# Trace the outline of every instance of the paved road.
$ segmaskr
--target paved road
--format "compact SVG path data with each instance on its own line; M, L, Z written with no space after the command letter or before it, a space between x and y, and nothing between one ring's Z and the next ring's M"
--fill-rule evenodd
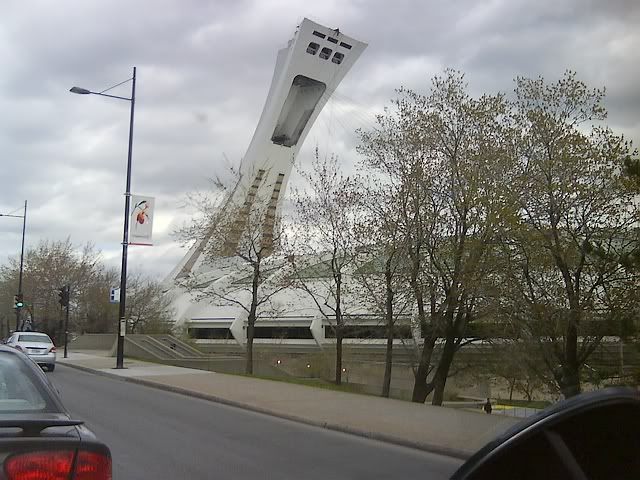
M73 415L85 420L87 424L112 449L115 479L141 480L146 479L294 479L298 480L357 479L367 480L405 478L436 479L447 478L460 464L459 460L300 424L227 406L88 373L60 365L49 377L59 390L65 404Z

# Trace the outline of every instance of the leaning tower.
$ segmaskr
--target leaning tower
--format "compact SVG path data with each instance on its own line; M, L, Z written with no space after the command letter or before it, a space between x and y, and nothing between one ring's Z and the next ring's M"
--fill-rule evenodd
M330 29L305 18L287 45L278 52L271 84L261 116L240 168L238 184L229 193L222 205L221 217L225 215L225 209L233 213L232 222L226 222L224 231L218 231L194 245L169 275L167 282L170 286L190 275L218 277L209 257L206 262L203 253L207 246L214 246L220 257L221 264L231 257L247 231L247 225L253 209L261 208L266 212L262 219L262 241L268 248L273 240L273 234L280 212L283 196L297 154L321 110L347 73L368 45L346 35L337 29ZM183 297L176 302L182 305L180 316L182 320L190 318Z

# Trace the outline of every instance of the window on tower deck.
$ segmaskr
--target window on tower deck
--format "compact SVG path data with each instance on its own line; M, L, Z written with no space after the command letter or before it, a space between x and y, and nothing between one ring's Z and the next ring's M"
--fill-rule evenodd
M287 147L291 147L297 144L320 99L325 92L326 86L324 83L302 75L297 75L293 80L291 87L282 107L277 123L270 140L275 144Z
M337 64L341 64L344 58L344 54L340 53L341 52L336 52L333 57L332 60L333 63Z
M332 51L332 50L326 47L324 47L321 51L319 57L325 60L326 60L330 58Z
M319 44L318 44L314 42L310 42L306 50L306 52L312 55L315 55L317 52L319 48Z

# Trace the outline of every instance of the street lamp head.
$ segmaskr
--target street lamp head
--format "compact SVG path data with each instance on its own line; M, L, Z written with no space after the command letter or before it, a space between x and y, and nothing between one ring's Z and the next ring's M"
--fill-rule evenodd
M93 93L89 90L79 87L73 86L70 90L71 93L87 95L85 94L90 94Z

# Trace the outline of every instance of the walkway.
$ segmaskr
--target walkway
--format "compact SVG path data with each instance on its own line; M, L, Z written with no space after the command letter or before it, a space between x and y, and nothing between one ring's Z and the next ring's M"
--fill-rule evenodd
M181 393L310 424L463 458L467 457L498 434L515 423L517 419L455 409L418 404L392 399L348 393L287 383L149 363L136 360L125 359L125 369L119 370L114 369L115 359L107 356L107 352L71 352L68 359L58 358L59 364L91 371L96 374L120 377L125 380Z

